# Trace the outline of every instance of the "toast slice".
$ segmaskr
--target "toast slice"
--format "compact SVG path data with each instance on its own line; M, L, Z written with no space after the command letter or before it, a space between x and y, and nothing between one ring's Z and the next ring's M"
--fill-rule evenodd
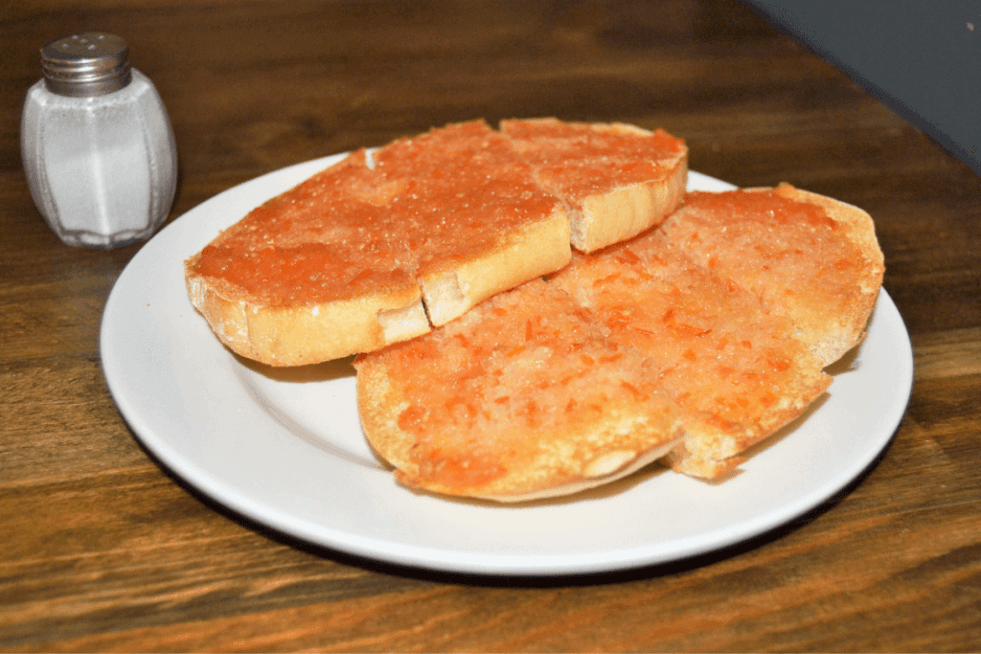
M677 471L695 477L717 479L742 462L744 452L802 414L833 382L822 369L861 338L881 282L882 259L868 215L830 199L781 186L773 190L755 190L716 194L695 194L659 228L590 255L574 254L571 264L541 282L525 285L507 294L524 306L490 317L482 305L453 327L455 340L486 339L497 344L497 334L517 333L531 306L537 316L553 314L555 291L561 291L598 330L606 346L614 347L657 378L653 386L644 386L644 395L670 398L685 435L661 460ZM371 394L371 387L403 388L418 371L412 364L401 367L374 368L370 377L358 373L359 394ZM554 406L546 392L553 385L519 386L512 380L502 394L541 406ZM462 451L483 446L484 436L454 422L452 430ZM363 422L370 439L390 399L373 394L372 417ZM413 418L425 421L416 427L420 434L446 427L439 412L424 411ZM563 333L544 334L537 344L552 353L564 351ZM454 348L434 343L432 334L411 343L414 348L436 347L427 357L435 359ZM521 439L546 447L556 436L544 430L533 436L524 431ZM535 370L561 370L577 355L542 362ZM465 373L469 383L479 384L489 373L478 365ZM485 411L487 395L470 394L472 412ZM590 380L590 390L616 385L603 378ZM440 390L419 406L440 406ZM376 354L362 358L360 366L374 365ZM815 261L796 263L803 249ZM439 373L429 373L414 382L422 385Z
M583 252L591 252L634 236L658 224L679 205L685 194L688 170L688 152L684 142L671 136L662 130L650 131L622 123L566 123L553 118L502 121L500 128L522 156L534 166L536 177L543 186L566 203L571 223L571 234L574 247Z
M572 264L555 275L551 282L570 294L610 329L610 338L622 346L627 345L644 355L656 372L665 392L685 411L682 420L686 433L684 441L672 452L667 463L680 472L703 478L718 478L745 460L739 454L797 417L832 383L805 345L793 338L793 324L786 318L768 313L755 296L716 277L711 271L694 262L655 230L603 251L600 256L576 256Z
M558 197L539 182L535 163L516 149L514 140L478 121L451 125L369 151L361 150L249 213L184 264L189 297L222 342L238 354L274 366L304 365L369 351L418 336L461 315L483 299L566 265L571 258L571 226L566 207L576 204ZM683 195L687 161L683 156L667 174L659 194L672 198ZM640 130L632 136L650 147L684 150L683 143L660 132L655 139ZM603 222L618 223L617 201L579 230L608 233ZM636 221L653 222L649 218L631 218L629 229L615 228L611 232L628 235ZM648 208L661 210L668 204L651 201ZM621 174L613 168L596 174ZM621 150L628 137L615 141ZM607 184L617 196L615 180Z
M881 286L885 268L871 217L859 208L782 183L775 188L750 189L721 193L691 193L682 206L660 227L666 238L719 276L755 294L769 311L786 316L794 323L797 337L808 345L818 359L828 366L862 341Z
M396 480L410 487L443 494L515 502L567 494L620 478L666 454L681 438L678 407L664 395L656 376L642 356L608 338L608 330L554 285L535 280L481 303L463 317L419 338L356 358L358 407L366 437L377 453L394 467Z

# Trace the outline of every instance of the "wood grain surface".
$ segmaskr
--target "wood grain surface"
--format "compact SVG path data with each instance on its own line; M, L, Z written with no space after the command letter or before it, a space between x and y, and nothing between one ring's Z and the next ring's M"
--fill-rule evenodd
M598 1L548 0L240 0L7 0L0 2L0 316L0 650L22 651L979 651L981 642L981 178L828 64L763 22L735 0ZM93 28L113 32L129 40L134 65L154 80L170 113L179 144L181 181L171 220L225 189L284 166L465 119L552 115L571 120L617 120L666 129L689 142L692 169L747 187L786 181L863 207L873 215L887 264L885 287L898 305L915 347L915 386L905 419L885 453L865 475L816 511L750 542L683 562L611 574L551 579L481 578L397 568L305 545L241 518L206 499L157 464L122 421L102 378L98 338L101 313L110 288L140 245L109 252L64 247L42 221L30 198L19 155L19 121L26 90L40 75L38 49L49 40Z

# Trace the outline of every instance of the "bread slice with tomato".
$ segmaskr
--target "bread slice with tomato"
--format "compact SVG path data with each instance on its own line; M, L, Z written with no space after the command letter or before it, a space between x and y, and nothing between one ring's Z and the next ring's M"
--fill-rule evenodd
M480 301L566 265L570 261L573 224L569 214L578 210L579 200L541 182L542 163L525 150L534 142L540 154L560 139L550 130L562 124L548 120L549 129L523 138L518 148L515 139L478 120L439 128L371 150L361 150L253 210L185 262L185 278L191 302L206 319L218 338L235 353L276 367L310 364L376 349L417 336L459 317ZM577 247L597 247L592 233L603 233L601 241L632 236L638 225L659 222L683 197L688 155L683 142L665 134L600 125L574 125L584 149L581 158L595 162L597 152L606 151L611 158L628 145L654 162L669 158L672 166L645 166L665 201L649 203L639 209L652 214L623 220L619 212L608 211L575 228L588 234ZM594 168L595 175L608 177L603 195L618 195L617 169ZM634 175L627 185L633 189L640 183ZM512 127L533 122L512 121Z

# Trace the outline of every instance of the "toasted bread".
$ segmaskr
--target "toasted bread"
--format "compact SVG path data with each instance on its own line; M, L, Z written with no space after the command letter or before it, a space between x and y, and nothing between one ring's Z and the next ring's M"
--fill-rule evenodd
M883 280L884 264L871 217L862 209L782 183L774 189L750 189L721 193L691 193L682 205L660 228L667 238L717 275L755 294L771 312L786 316L795 324L796 334L826 366L862 341Z
M372 151L360 151L252 211L184 264L189 297L217 335L232 351L267 364L284 366L308 364L369 351L422 334L461 315L483 299L566 265L571 257L571 227L566 207L571 205L540 184L534 163L515 148L513 140L477 121L439 128L414 138L402 139ZM665 180L652 195L670 197L670 202L648 202L648 208L662 212L683 195L687 161L683 157L664 173ZM633 137L650 147L685 150L681 142L660 132L655 140L639 129ZM604 229L596 217L588 231L628 235L636 221L652 222L648 217L631 219L629 228ZM606 218L616 224L616 213ZM623 149L623 137L614 144Z
M677 407L659 389L658 380L641 356L607 338L607 330L554 285L535 280L483 302L461 318L417 339L357 357L358 406L366 437L378 453L395 468L395 477L406 486L444 494L514 502L566 494L617 479L660 457L678 443L681 435Z

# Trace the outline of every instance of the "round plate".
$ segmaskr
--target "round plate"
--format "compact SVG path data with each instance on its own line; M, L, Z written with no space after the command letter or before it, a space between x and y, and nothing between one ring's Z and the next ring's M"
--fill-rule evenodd
M552 575L601 572L667 562L715 550L764 533L814 508L859 476L888 444L903 415L912 388L912 348L902 320L886 291L881 293L865 342L831 370L836 379L828 392L801 418L751 451L749 460L723 483L706 483L653 466L611 485L565 498L519 505L448 499L411 491L398 485L365 443L356 408L354 371L349 359L295 369L272 369L240 359L223 347L189 301L184 283L183 262L256 206L340 159L336 155L279 170L231 189L203 203L166 227L141 249L120 276L108 299L102 322L101 350L104 375L120 412L140 440L170 470L224 506L285 534L342 552L396 564L447 571L497 575ZM732 185L691 172L689 188L713 191L732 189Z

